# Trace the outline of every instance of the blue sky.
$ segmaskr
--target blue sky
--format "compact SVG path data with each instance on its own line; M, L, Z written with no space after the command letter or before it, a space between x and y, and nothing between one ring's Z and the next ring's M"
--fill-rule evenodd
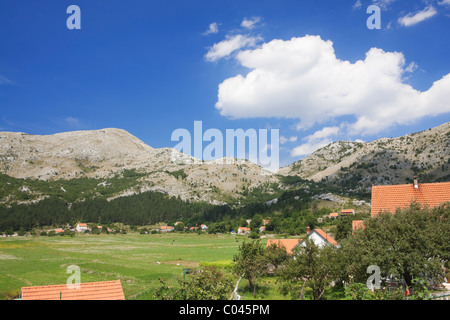
M423 130L450 121L450 0L329 0L262 0L256 1L236 0L132 0L89 1L79 0L0 0L0 130L42 134L51 134L65 131L98 129L112 127L124 129L155 148L176 146L170 135L178 127L193 131L194 121L202 120L204 129L259 129L276 128L280 130L280 163L285 165L301 158L321 146L337 140L369 141L382 137L393 137ZM81 30L69 30L66 25L68 6L75 4L81 9ZM381 29L369 29L365 23L372 14L365 11L374 4L380 8Z

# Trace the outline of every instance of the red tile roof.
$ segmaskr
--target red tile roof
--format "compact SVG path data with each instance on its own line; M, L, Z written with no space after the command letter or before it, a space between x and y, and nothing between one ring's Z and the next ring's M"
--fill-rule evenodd
M439 183L428 183L418 184L418 188L415 188L413 184L396 185L374 186L372 188L372 202L371 215L374 216L378 215L382 211L388 211L394 214L397 208L403 209L408 207L414 200L424 206L434 207L450 200L450 182L441 182Z
M363 229L365 228L364 223L364 221L362 220L353 220L352 223L352 230L354 231L358 229Z
M334 213L330 213L329 216L330 217L338 217L338 213L336 212L332 212Z
M265 247L268 247L272 245L273 244L275 244L282 247L285 247L288 254L292 254L292 249L297 245L300 243L301 239L268 239L267 246Z
M114 281L95 282L87 283L80 283L79 289L75 288L69 288L68 284L59 285L24 287L21 290L21 299L24 300L125 300L120 280L116 280Z
M311 232L316 232L327 241L331 244L336 247L338 246L338 244L335 239L334 239L329 235L321 229L315 229Z
M341 215L345 215L350 214L354 215L355 214L354 209L344 209L341 211Z

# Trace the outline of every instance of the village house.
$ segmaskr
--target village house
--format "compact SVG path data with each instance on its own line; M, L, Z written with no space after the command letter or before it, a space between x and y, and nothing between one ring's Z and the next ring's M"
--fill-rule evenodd
M120 280L113 281L109 281L73 284L80 287L71 288L68 284L42 286L26 287L22 287L19 300L125 300L125 298Z
M359 229L363 229L365 228L364 223L364 221L362 220L353 220L352 223L352 235L353 235L355 231Z
M324 231L320 229L315 229L311 230L310 227L307 227L307 235L305 239L269 239L268 240L266 247L268 247L274 244L286 248L286 252L289 254L293 254L293 249L297 246L305 246L305 240L307 239L311 239L315 245L321 248L327 245L330 245L339 248L339 246L335 239L334 239Z
M202 224L200 227L202 231L205 231L209 228L204 224Z
M341 211L340 215L343 216L355 215L355 210L353 209L345 209L341 210Z
M293 248L297 246L302 239L268 239L268 241L266 247L270 247L270 246L274 245L285 248L287 253L290 254L294 253L292 252Z
M372 199L371 216L374 217L378 215L382 212L386 212L395 213L397 209L404 209L409 207L413 201L425 206L432 207L438 206L446 202L450 201L450 182L426 183L419 184L416 176L414 178L414 182L411 184L393 185L372 186Z
M75 229L77 233L78 232L84 232L88 230L87 224L85 223L78 223Z
M238 230L237 234L238 233L240 235L246 235L250 234L251 229L247 227L239 227Z
M339 214L336 212L331 213L329 214L328 218L333 219L339 218L338 217Z
M172 226L160 226L160 232L170 232L174 230L174 227Z
M259 231L260 233L265 232L266 228L265 226L261 226L259 229Z
M339 246L335 239L322 230L320 229L315 229L311 230L310 227L307 227L307 234L306 238L299 243L299 245L304 246L305 244L305 240L307 239L311 239L314 243L317 246L321 248L325 246L326 245L331 245L339 248Z

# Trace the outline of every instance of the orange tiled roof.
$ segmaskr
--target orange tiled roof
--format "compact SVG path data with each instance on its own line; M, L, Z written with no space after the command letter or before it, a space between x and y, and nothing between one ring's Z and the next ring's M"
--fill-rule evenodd
M125 300L120 280L116 280L114 281L110 281L86 283L80 283L80 288L78 289L74 288L70 289L67 284L43 286L25 287L21 288L21 296L22 300Z
M353 231L362 228L360 229L364 229L365 228L364 223L364 221L362 220L353 220L352 223L352 229Z
M336 212L332 212L334 213L330 213L329 216L330 217L338 217L338 213Z
M87 224L85 223L78 223L78 226L81 227L87 227Z
M343 209L342 211L341 209L341 214L352 214L356 213L354 211L354 209Z
M394 214L397 208L403 209L409 207L411 202L415 201L425 206L434 207L450 200L450 182L442 182L438 183L428 183L418 184L418 188L414 188L414 184L372 186L372 202L371 215L374 216L378 215L382 211L388 211Z
M300 243L301 239L268 239L268 241L266 247L268 247L272 245L272 244L276 244L276 245L285 247L288 254L292 254L292 249L297 245Z
M336 248L338 245L338 244L335 239L334 239L329 235L321 229L316 229L312 230L315 231L322 237L331 244L335 246Z

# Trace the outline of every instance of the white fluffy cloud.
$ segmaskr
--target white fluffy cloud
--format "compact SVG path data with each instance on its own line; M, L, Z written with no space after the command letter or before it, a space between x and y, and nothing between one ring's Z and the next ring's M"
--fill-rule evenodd
M409 14L398 19L398 22L402 25L408 27L416 24L432 17L437 14L436 10L433 6L429 6L424 9L416 13L409 13Z
M220 59L228 56L234 52L243 48L248 47L255 46L259 38L239 34L232 36L227 36L225 40L215 44L210 48L204 58L209 61L216 61Z
M217 28L219 27L218 23L214 22L210 24L208 30L204 32L205 35L214 34L218 33L219 29Z
M318 122L322 123L343 116L353 116L356 120L348 126L348 134L370 134L377 133L395 124L409 124L423 117L439 115L450 111L450 74L435 82L429 90L420 92L404 82L404 74L411 70L411 64L407 65L403 54L398 52L386 52L377 48L370 49L366 54L365 59L354 63L338 59L335 54L332 41L323 41L319 36L307 36L285 40L273 40L263 44L258 48L239 52L235 57L241 65L250 69L248 75L239 75L225 80L219 86L216 107L222 115L233 119L244 118L269 117L299 119L299 128L309 128Z
M327 127L315 132L315 133L304 138L305 143L302 144L294 148L291 152L291 156L295 157L307 155L327 145L333 141L331 137L337 135L340 131L339 127Z
M248 19L249 18L244 18L242 22L241 21L241 26L248 29L252 29L256 26L255 25L261 21L261 18L259 17L255 17Z

